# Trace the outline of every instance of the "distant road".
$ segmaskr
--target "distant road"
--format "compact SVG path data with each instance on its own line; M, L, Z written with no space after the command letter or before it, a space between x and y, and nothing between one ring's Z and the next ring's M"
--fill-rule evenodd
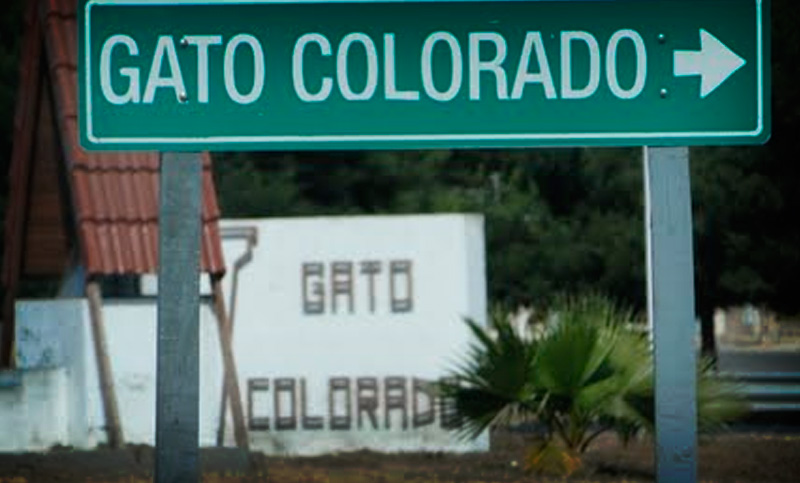
M719 369L726 372L763 372L800 373L800 351L775 351L771 352L753 351L727 351L720 351L718 359ZM737 431L752 432L800 433L800 411L790 409L782 411L769 411L750 414L745 420L736 422L732 429Z
M718 359L718 366L720 370L728 372L800 372L800 351L773 352L751 351L720 351Z

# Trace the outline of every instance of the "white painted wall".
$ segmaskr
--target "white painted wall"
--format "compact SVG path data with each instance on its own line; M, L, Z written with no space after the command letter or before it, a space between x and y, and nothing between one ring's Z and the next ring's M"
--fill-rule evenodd
M71 427L68 402L69 382L65 368L43 368L18 372L20 385L15 387L0 387L0 452L17 452L48 449L56 445L67 445L71 443L70 434Z
M99 388L96 365L94 360L88 306L84 299L62 299L64 300L18 302L16 308L17 367L24 371L32 371L56 368L63 368L68 384L63 396L68 412L69 444L79 448L92 447L105 438L105 433L102 429L102 419L91 416L97 414L102 415L99 392L88 388ZM60 393L54 393L54 396L62 397Z
M110 300L105 302L104 311L106 322L107 345L111 360L120 414L126 442L154 444L155 440L156 345L156 326L157 308L156 299L134 301L126 300ZM210 446L215 444L219 399L222 383L222 371L217 323L210 306L203 303L200 312L200 427L200 445ZM99 395L99 386L91 390Z
M441 426L441 415L425 394L414 394L414 379L437 380L462 356L469 335L463 317L486 323L486 290L482 217L474 215L431 215L425 216L358 217L224 221L223 226L256 227L259 241L249 262L238 274L238 293L235 301L230 300L232 271L224 279L226 293L235 311L233 343L244 403L252 447L270 453L310 454L366 448L389 451L430 449L452 451L487 449L488 437L465 443ZM23 389L0 389L0 431L0 448L44 448L56 443L90 448L105 440L103 416L87 301L73 300L19 302L17 309L18 363L26 381ZM105 300L104 311L108 347L125 439L131 443L154 444L155 418L156 298L133 300ZM215 445L221 401L222 371L217 326L209 305L201 306L200 443L205 446ZM348 310L350 295L338 295L338 311L331 310L331 262L353 263L352 291L353 311ZM341 416L346 408L344 389L329 393L330 379L347 377L350 387L351 424L348 430L331 429L331 411ZM404 396L405 409L392 409L386 426L386 377L405 377L405 392L391 388L389 396ZM324 313L309 313L303 294L304 281L307 289L322 285L326 292ZM395 275L394 299L412 301L411 307L391 307L391 262L409 262L410 270ZM223 242L227 265L231 268L247 247L243 240L234 239ZM434 422L415 428L413 423L414 396L421 412L436 409ZM295 381L293 407L288 390L279 392L280 415L275 412L276 379ZM363 425L358 427L359 394L363 406L374 402L378 428L371 427L369 409L361 413ZM325 276L303 278L303 265L322 262ZM370 277L360 272L362 261L380 261L380 272ZM376 395L358 388L358 378L375 378L378 383ZM297 429L277 429L278 416L296 415ZM322 417L322 429L304 429L302 415ZM14 422L19 419L47 421L51 432ZM269 417L269 430L259 426L259 417ZM406 412L408 427L401 427L401 413ZM260 386L248 394L249 380ZM228 413L228 444L233 444ZM300 385L306 385L304 405ZM38 440L31 440L35 428Z
M397 376L434 380L442 376L464 352L469 334L462 317L470 317L485 324L486 300L483 218L477 215L430 215L422 216L348 217L297 219L224 221L222 227L257 227L259 240L251 262L240 271L234 330L234 344L243 392L246 398L248 380L269 378L270 389L258 392L254 412L271 418L271 431L251 430L252 445L269 451L306 454L365 447L384 450L440 449L458 451L486 448L486 439L467 443L455 440L451 433L434 424L418 430L394 428L341 430L330 430L327 416L325 430L274 430L274 379L287 377L295 381L298 400L300 379L307 381L308 414L329 416L328 379L339 376L351 378ZM407 260L412 263L413 308L408 312L392 313L387 272L391 261ZM313 315L303 311L303 263L321 262L325 268L324 277L307 279L325 286L325 312ZM353 312L346 309L348 297L338 297L338 311L332 311L331 262L353 262ZM359 273L361 261L381 261L381 271L374 279L375 311L370 310L368 277ZM243 252L244 244L225 243L225 257L229 265ZM230 272L225 279L227 294L234 274ZM382 396L378 406L386 406ZM384 417L379 407L378 418Z
M68 382L63 390L42 393L40 398L31 399L30 386L25 386L26 397L18 403L28 405L19 411L29 411L31 419L36 419L38 399L47 399L44 404L63 405L70 417L65 418L69 434L67 439L70 445L80 448L89 448L106 441L102 403L87 300L82 299L52 301L24 301L17 304L17 365L23 372L59 368ZM155 427L156 299L122 300L105 300L103 309L107 340L120 416L126 443L154 444ZM215 444L218 403L213 402L221 390L221 362L216 321L210 308L205 303L201 308L201 364L200 435L201 445L209 446ZM44 445L67 444L59 439Z

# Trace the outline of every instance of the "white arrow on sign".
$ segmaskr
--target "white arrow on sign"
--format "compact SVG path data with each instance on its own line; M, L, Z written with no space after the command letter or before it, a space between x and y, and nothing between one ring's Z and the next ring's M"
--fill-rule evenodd
M674 76L686 76L699 75L701 79L701 88L700 97L705 98L727 79L731 75L745 64L745 60L731 50L706 30L700 28L701 51L674 51Z

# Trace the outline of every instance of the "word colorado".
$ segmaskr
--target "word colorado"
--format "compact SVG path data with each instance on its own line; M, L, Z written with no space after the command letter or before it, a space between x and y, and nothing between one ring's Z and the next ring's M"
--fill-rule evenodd
M412 377L390 376L385 378L369 377L334 377L328 378L323 407L311 408L309 392L305 378L254 378L247 381L247 402L248 426L251 431L322 430L410 430L435 425L445 429L453 429L459 427L453 399L438 396L434 382Z
M226 38L220 35L159 36L151 57L146 59L135 38L122 34L110 35L101 45L99 60L100 89L105 100L114 105L153 103L160 89L173 93L177 102L210 103L216 88L235 104L246 105L264 100L273 76L290 75L294 96L305 103L319 103L335 98L356 102L380 98L390 101L413 102L425 98L445 103L463 95L475 102L488 95L497 100L519 100L530 85L538 86L537 94L549 99L586 99L603 87L618 99L634 99L642 93L647 79L647 53L642 36L633 29L619 29L602 44L591 32L570 30L558 33L558 52L547 52L541 31L526 31L517 56L509 56L509 42L503 34L489 31L471 32L461 38L448 31L431 32L423 40L415 58L398 62L398 47L404 40L394 33L373 36L359 32L351 32L336 38L318 33L304 33L290 47L290 65L280 66L277 72L268 72L269 45L250 33L242 33ZM620 49L635 56L635 70L621 81L617 60ZM195 76L188 71L197 68L193 92L188 91L185 76ZM398 84L400 68L419 71L403 77L408 85ZM559 76L555 77L550 65L558 64ZM211 64L223 67L221 72L212 72ZM490 83L491 89L481 87L483 83ZM239 63L248 67L237 71ZM580 49L583 55L573 55ZM449 59L443 62L433 58Z

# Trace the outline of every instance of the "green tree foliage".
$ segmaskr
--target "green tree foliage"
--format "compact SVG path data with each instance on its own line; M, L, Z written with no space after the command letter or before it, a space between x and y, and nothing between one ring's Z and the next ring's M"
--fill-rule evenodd
M262 216L316 214L393 213L473 211L486 214L489 281L492 299L504 302L546 304L559 292L594 290L608 293L640 310L645 306L645 290L641 149L571 149L542 150L257 154L243 156L252 161L239 167L221 161L215 164L225 216ZM800 226L790 219L800 208L800 192L795 185L800 176L800 148L794 138L800 127L800 99L794 84L799 75L800 35L795 27L798 18L791 0L774 0L772 7L772 139L766 146L696 148L691 150L698 313L703 321L705 349L712 347L711 316L715 307L749 302L792 314L800 311L800 299L794 296L795 274L800 273ZM271 194L257 194L263 190L276 190Z
M749 302L770 307L783 313L796 314L800 311L800 300L795 295L796 279L800 266L800 225L792 220L800 209L800 192L797 188L797 181L800 177L800 146L797 141L797 134L800 130L800 94L795 86L800 70L800 34L796 28L799 18L796 3L789 0L773 0L772 5L771 80L773 101L771 106L772 138L765 146L700 148L692 150L693 176L698 256L699 302L706 305Z
M377 213L478 212L486 215L490 296L497 301L546 305L560 291L598 290L642 310L645 301L641 149L592 149L574 148L496 151L415 151L259 153L215 153L215 176L225 217ZM747 302L768 306L785 313L800 313L795 278L800 269L800 225L792 220L800 209L800 191L795 187L800 175L800 147L795 138L800 129L800 92L794 86L800 75L800 38L797 9L794 0L773 0L771 20L772 140L760 147L713 147L692 149L698 311L710 336L710 315L714 307ZM0 209L4 208L19 68L23 0L7 0L0 7L0 157Z
M698 313L703 321L703 346L707 350L713 347L712 315L715 307L746 303L767 307L787 315L797 315L800 311L800 300L795 295L800 264L800 224L793 221L800 209L800 191L796 187L800 174L800 147L796 138L800 125L800 94L794 85L800 73L800 34L796 27L798 19L796 4L790 0L773 0L772 5L771 30L772 137L766 145L751 147L706 147L692 149L692 177L695 219L696 277Z
M513 304L546 304L556 292L594 289L612 293L639 307L644 301L644 259L641 190L641 166L636 158L639 150L605 150L563 149L553 150L483 151L378 151L370 152L225 155L218 157L215 166L223 211L226 216L289 216L319 214L473 212L485 214L491 298Z

